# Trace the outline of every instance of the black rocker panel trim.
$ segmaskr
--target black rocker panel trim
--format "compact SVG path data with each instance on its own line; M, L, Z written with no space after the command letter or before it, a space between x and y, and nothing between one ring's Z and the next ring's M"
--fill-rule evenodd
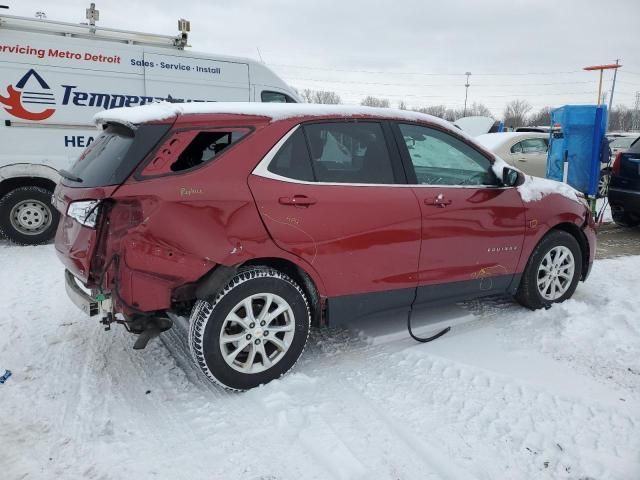
M410 308L421 308L440 305L492 295L508 293L513 294L519 283L519 275L510 275L504 275L487 277L468 281L451 282L440 284L378 292L332 297L327 300L327 307L326 314L327 324L332 327L348 325L351 321L366 316L401 316L405 318Z

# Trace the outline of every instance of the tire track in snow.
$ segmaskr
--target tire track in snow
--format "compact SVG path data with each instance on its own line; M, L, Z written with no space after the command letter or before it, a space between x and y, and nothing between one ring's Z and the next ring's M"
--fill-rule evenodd
M369 374L349 376L349 384L360 391L364 398L359 404L376 404L398 422L409 425L417 437L435 434L447 448L447 458L455 458L458 454L461 435L485 458L518 459L509 467L518 471L522 468L522 478L549 478L555 475L574 475L578 472L599 476L612 453L622 464L639 466L637 452L640 448L640 439L630 426L636 421L629 415L607 407L584 405L581 400L556 397L529 385L519 383L499 375L452 361L409 350L392 354L386 363L385 375L372 382ZM481 471L486 462L476 462L470 458L471 471ZM601 445L624 445L614 452L605 451ZM480 478L496 478L505 473L498 470ZM404 412L401 418L395 415L398 411ZM389 382L388 377L395 378L396 382Z

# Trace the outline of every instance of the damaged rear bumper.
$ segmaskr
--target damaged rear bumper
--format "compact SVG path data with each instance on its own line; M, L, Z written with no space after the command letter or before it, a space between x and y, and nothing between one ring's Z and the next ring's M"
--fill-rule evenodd
M100 312L100 307L99 302L88 293L80 287L76 278L69 270L65 270L65 286L67 294L71 301L81 310L90 317L98 316Z

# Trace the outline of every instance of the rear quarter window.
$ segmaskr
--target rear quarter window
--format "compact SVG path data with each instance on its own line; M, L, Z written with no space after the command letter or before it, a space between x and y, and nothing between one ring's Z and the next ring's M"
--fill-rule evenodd
M212 130L187 130L174 132L157 150L142 170L142 176L152 176L168 174L177 174L191 170L212 162L234 145L248 135L252 130L247 127L234 127L232 128L223 128Z

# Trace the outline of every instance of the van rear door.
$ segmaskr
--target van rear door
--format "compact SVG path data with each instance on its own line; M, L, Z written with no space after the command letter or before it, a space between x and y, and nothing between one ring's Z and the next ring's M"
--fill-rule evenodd
M145 51L144 56L145 95L153 97L172 98L179 101L237 101L246 102L251 101L251 94L249 84L249 66L245 63L190 57L182 55L171 55Z

